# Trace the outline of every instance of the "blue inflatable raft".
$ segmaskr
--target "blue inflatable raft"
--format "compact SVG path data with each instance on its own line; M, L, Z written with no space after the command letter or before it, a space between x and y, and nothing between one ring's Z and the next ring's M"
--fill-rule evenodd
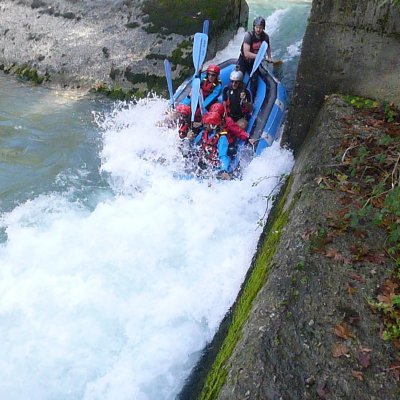
M251 138L255 140L255 154L258 155L262 153L265 148L270 146L277 137L284 119L286 103L286 91L282 83L277 80L268 69L266 62L262 62L258 69L258 76L257 93L253 103L254 109L247 130ZM220 78L223 88L230 83L230 73L234 70L237 59L231 59L219 64L221 69ZM187 78L174 93L174 102L179 103L187 96L191 89L192 78ZM244 78L244 83L247 84L249 77L247 73ZM222 97L218 100L222 101Z

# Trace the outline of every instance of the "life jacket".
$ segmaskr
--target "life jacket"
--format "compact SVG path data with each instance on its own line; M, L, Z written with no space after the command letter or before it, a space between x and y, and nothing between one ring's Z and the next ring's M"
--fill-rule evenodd
M244 103L240 98L240 93L246 89L244 85L240 84L238 88L234 90L231 86L227 88L227 95L226 104L227 114L232 117L235 121L246 116L249 112L246 107Z
M226 115L223 125L223 130L224 128L227 132L227 136L228 142L230 145L234 143L236 138L240 140L247 141L249 137L248 133L242 129L237 124L231 117L227 116Z
M214 89L222 82L218 81L215 83L210 82L206 77L201 84L201 88L203 96L203 98L205 98L211 94L214 90Z
M182 118L179 118L178 123L178 131L179 137L180 139L184 139L186 137L189 130L189 123L186 119Z
M257 54L264 40L263 39L261 34L261 37L258 39L253 33L252 38L252 42L250 48L252 53L253 53Z
M219 166L218 145L218 141L222 135L227 135L227 132L222 130L216 130L212 131L204 130L202 136L200 146L202 150L202 153L207 162L214 166Z
M269 36L264 32L261 33L260 38L257 38L254 32L255 31L249 31L248 34L249 34L251 38L250 49L251 52L257 54L261 46L263 41L267 42L267 43L269 47ZM244 57L243 47L243 43L240 52L241 56ZM249 62L254 63L254 60L246 60Z

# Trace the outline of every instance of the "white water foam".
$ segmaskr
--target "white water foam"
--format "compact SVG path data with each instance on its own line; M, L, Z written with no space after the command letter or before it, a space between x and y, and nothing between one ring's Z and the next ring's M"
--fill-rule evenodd
M301 52L302 44L302 39L287 47L287 56L284 57L284 61L288 61L291 60L296 57L300 56Z
M265 215L266 197L275 186L280 175L288 172L293 164L292 155L275 144L261 156L251 162L241 181L213 182L174 179L174 172L183 168L177 149L177 131L154 127L159 116L168 107L165 100L149 99L132 106L118 109L102 123L104 142L102 153L102 168L116 194L110 199L101 201L93 211L58 194L44 195L21 205L2 217L2 223L9 240L0 247L0 315L2 328L0 332L0 392L3 399L56 399L149 400L174 399L206 343L211 339L223 317L234 301L249 265L260 233L256 222Z

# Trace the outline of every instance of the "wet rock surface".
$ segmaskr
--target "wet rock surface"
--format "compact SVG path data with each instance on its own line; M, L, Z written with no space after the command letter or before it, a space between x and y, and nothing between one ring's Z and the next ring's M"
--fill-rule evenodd
M351 257L348 246L361 240L350 230L337 235L327 244L323 243L324 231L329 225L329 216L338 214L342 206L341 200L343 193L323 186L321 179L333 165L341 161L333 156L339 147L345 130L349 128L344 121L351 119L358 128L365 126L365 119L359 115L338 96L331 96L324 105L298 158L293 173L294 180L287 203L298 197L290 214L289 221L282 234L267 281L253 304L253 310L228 366L229 375L218 399L262 399L266 400L333 399L381 399L400 399L400 388L389 365L396 357L396 351L390 342L381 339L382 324L378 316L368 304L368 299L376 298L377 290L395 263L387 259L384 264L367 262L347 262ZM364 226L362 242L372 251L381 251L385 241L384 231L377 227Z
M145 63L140 62L151 52L165 55L183 38L171 34L168 46L154 34L148 34L133 23L141 23L140 1L127 2L120 0L112 2L98 0L94 2L24 0L19 2L6 0L0 3L1 34L0 39L0 62L6 70L16 64L26 64L36 69L39 75L48 77L48 84L90 87L97 83L115 84L130 86L123 73L129 68L137 73L157 73L161 68L162 60ZM113 80L110 74L112 70L118 71Z
M165 87L165 81L163 61L179 48L172 73L174 79L188 73L188 63L192 65L190 40L186 46L181 45L191 39L191 35L165 34L160 31L151 34L148 29L148 16L142 12L144 0L119 0L109 1L103 0L87 1L65 0L2 0L0 4L0 68L6 72L17 73L31 79L32 76L39 77L38 81L51 86L65 86L86 89L94 87L119 87L129 90L147 90L159 87L161 82ZM228 28L225 33L231 38L235 29ZM219 48L211 46L213 53ZM187 61L182 60L186 55Z

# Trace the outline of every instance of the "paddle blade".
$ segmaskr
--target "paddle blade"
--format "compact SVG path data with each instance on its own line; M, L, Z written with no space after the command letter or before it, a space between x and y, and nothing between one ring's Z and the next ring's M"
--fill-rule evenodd
M272 62L274 67L277 66L279 66L283 64L283 60L275 60Z
M199 95L199 105L201 113L203 116L206 112L206 109L204 105L204 101L203 94L200 88Z
M170 104L173 109L174 107L174 103L173 90L171 74L171 69L170 64L168 59L165 59L164 62L165 71L168 89L170 97Z
M265 56L267 49L268 46L266 42L263 42L258 52L254 62L252 70L250 74L250 77L252 77L255 72L258 68Z
M193 52L193 61L195 72L195 76L198 76L200 69L204 62L206 56L208 43L208 37L206 34L202 33L196 33L194 37Z
M204 20L203 25L203 34L204 34L208 35L209 29L209 20Z
M195 118L195 115L199 101L200 91L200 80L199 78L195 78L192 82L191 101L191 121L193 122Z

